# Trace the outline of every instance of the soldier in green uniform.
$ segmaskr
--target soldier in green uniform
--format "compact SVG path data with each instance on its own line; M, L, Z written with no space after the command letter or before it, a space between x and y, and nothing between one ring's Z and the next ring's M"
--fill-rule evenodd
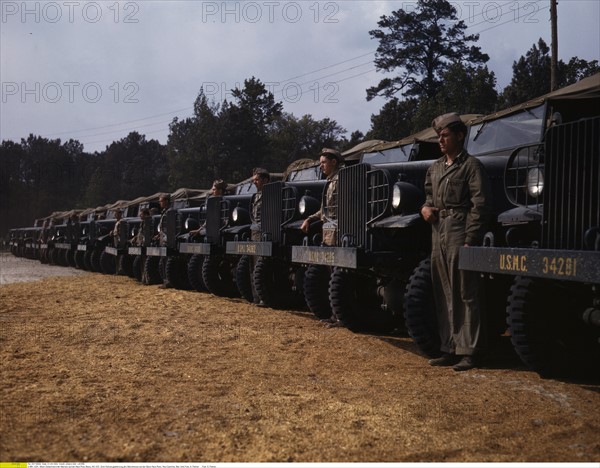
M491 212L491 195L490 183L482 163L463 149L467 129L456 112L438 116L431 124L437 133L440 149L444 156L433 163L428 170L425 181L426 202L421 209L422 217L432 225L432 244L431 267L435 306L441 345L442 357L428 361L432 366L453 366L454 370L461 371L476 367L478 357L484 344L479 273L460 270L458 266L459 249L463 246L472 246L481 244Z
M263 188L270 180L270 176L269 172L265 169L261 168L254 168L253 171L253 184L257 187L257 192L254 196L252 202L252 217L255 223L260 227L261 221L262 193ZM260 241L260 232L257 232L259 238L253 238L252 241ZM253 236L255 235L253 232Z
M337 225L337 186L339 170L344 162L343 158L340 152L336 150L328 148L323 148L320 154L320 167L328 182L325 195L325 200L326 206L321 206L320 210L306 218L301 226L303 232L307 233L311 222L319 220L332 222ZM323 243L326 245L333 245L333 240L323 232Z

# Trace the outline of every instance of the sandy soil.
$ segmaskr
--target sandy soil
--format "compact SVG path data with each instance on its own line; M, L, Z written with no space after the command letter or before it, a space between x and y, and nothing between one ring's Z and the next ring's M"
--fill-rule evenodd
M360 335L344 329L328 329L306 313L258 308L240 300L228 300L204 294L141 285L125 277L88 274L72 277L54 277L35 282L0 285L0 461L254 461L258 462L433 461L565 461L600 461L600 385L588 382L545 380L522 367L505 342L500 344L486 368L461 373L428 366L407 337Z

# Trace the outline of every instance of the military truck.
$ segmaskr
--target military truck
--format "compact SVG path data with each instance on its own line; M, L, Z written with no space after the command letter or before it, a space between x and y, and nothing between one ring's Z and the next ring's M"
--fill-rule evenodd
M176 231L175 236L167 236L176 239L180 255L190 256L188 260L188 280L193 288L202 291L205 287L208 292L216 295L230 297L236 297L240 295L236 281L236 276L239 257L225 254L225 248L227 241L250 236L250 221L249 216L252 197L256 190L251 178L234 185L230 185L227 189L227 195L221 196L212 196L206 199L205 207L201 206L188 213L187 218L179 217L183 222L183 230ZM192 229L197 229L201 227L201 234L191 239L186 234ZM186 229L185 220L189 221ZM203 217L204 223L200 224Z
M160 281L167 279L172 286L181 289L189 289L190 285L187 278L187 267L188 255L180 255L178 248L179 236L186 233L186 220L190 213L197 211L205 202L207 190L198 189L180 188L171 194L171 205L167 213L164 227L166 240L163 246L156 242L146 248L147 262L154 264L158 263L158 269ZM154 282L158 282L158 276L154 275ZM154 266L150 270L155 271Z
M513 346L524 363L542 375L583 374L597 376L600 365L600 73L575 84L473 123L468 144L468 151L484 153L501 149L510 153L503 171L504 189L511 203L510 207L498 215L497 228L487 234L484 246L461 248L459 268L482 272L486 278L495 278L486 285L488 294L499 289L506 305L507 322Z
M352 329L365 329L388 330L402 326L402 305L405 286L414 268L430 251L430 229L418 213L424 201L424 176L429 165L441 155L434 131L429 129L395 142L386 142L364 147L362 151L351 150L360 163L340 169L338 179L337 225L324 226L334 230L334 245L320 246L317 241L313 241L314 246L309 246L310 236L305 241L305 245L292 247L292 261L308 265L304 287L306 299L310 309L320 318L327 318L333 313L343 324Z
M317 160L305 159L292 163L284 172L282 181L272 181L263 187L260 221L250 217L250 238L246 240L237 240L226 242L226 254L240 256L238 267L238 285L245 284L246 292L244 296L249 300L253 300L252 285L248 283L247 275L252 271L252 279L257 298L263 305L271 307L304 307L303 282L305 271L302 265L291 263L291 249L293 245L301 245L304 234L299 230L304 219L318 210L325 182Z

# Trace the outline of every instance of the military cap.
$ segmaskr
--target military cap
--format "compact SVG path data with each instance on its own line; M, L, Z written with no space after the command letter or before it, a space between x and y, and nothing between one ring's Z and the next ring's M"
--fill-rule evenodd
M435 118L432 122L432 127L438 134L445 128L454 123L462 123L462 121L459 114L455 112L447 113L439 116Z
M253 175L258 175L263 178L270 178L270 174L269 173L266 169L258 167L253 169Z
M344 162L344 160L340 152L334 149L328 148L323 148L321 151L319 156L328 155L330 155L335 158L338 162L339 163Z
M213 187L217 189L226 190L227 188L227 183L222 179L216 179L213 183Z

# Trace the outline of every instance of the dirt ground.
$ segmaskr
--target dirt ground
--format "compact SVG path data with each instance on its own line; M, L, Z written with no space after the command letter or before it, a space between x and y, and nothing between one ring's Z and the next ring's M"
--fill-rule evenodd
M407 337L356 334L344 329L327 329L307 313L258 308L241 300L224 299L205 294L140 285L127 277L85 274L0 286L0 460L4 461L213 462L387 462L440 461L480 462L597 462L600 458L600 384L589 382L546 380L524 369L505 342L495 349L486 367L458 374L451 369L430 367ZM5 256L0 265L5 277L13 262ZM36 269L40 263L18 259Z

